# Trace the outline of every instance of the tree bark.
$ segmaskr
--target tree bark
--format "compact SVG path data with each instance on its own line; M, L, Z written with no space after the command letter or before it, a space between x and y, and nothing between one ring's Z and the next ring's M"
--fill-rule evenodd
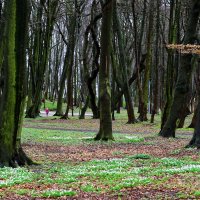
M149 97L149 88L150 74L152 63L152 45L153 37L154 17L154 1L150 1L149 8L149 18L148 25L147 42L147 51L146 66L144 74L143 86L142 91L142 98L140 110L140 114L138 118L141 121L147 121L148 119L147 117Z
M120 70L119 70L122 74L122 88L125 98L127 109L128 118L128 122L126 123L132 124L130 123L135 123L136 121L134 113L134 111L132 99L129 85L128 80L127 67L128 63L126 62L126 58L124 50L125 48L123 43L123 39L122 34L120 23L118 17L116 3L114 6L113 19L114 27L117 35L119 50L119 66Z
M169 115L170 109L172 104L174 91L175 79L176 79L175 76L176 68L178 68L179 67L175 65L179 63L174 61L178 60L176 59L174 55L174 50L168 49L167 51L168 55L167 66L166 77L166 81L165 90L166 100L165 104L164 109L161 120L161 129L162 129L166 122ZM180 15L180 4L179 0L171 0L170 5L170 13L169 28L168 41L170 44L174 44L179 43L179 37L178 39L179 31L179 27L178 29L179 23L179 16L177 15Z
M101 51L100 62L99 79L100 111L100 129L98 133L95 138L95 140L105 140L105 141L114 139L112 133L112 129L111 108L111 98L110 77L110 50L111 36L112 16L113 4L114 0L106 0L104 6L103 4L102 12L102 16L101 39Z
M154 119L156 112L157 114L158 108L158 90L159 86L158 77L159 57L159 47L160 29L160 4L161 6L160 0L157 0L156 11L157 9L156 18L156 39L155 60L154 64L152 77L153 91L153 106L151 116L151 123L154 123Z
M190 128L195 128L195 126L197 123L197 114L198 112L197 107L194 112L194 114L192 118L192 120L189 126L187 127Z
M44 28L41 23L36 23L38 24L35 31L34 46L33 56L31 68L32 92L33 92L32 97L32 103L31 107L27 110L26 117L29 118L35 118L39 116L42 97L42 91L44 82L45 74L47 68L51 42L53 29L56 17L55 17L57 9L58 3L58 1L54 0L48 3L47 8L46 8L45 1L40 0L40 6L38 11L37 18L38 22L43 20L43 9L48 9L47 10L47 15L45 24Z
M176 123L179 116L179 113L181 109L185 106L186 102L186 98L189 92L189 87L191 76L192 70L192 66L191 62L192 56L191 54L186 54L181 56L181 64L178 73L178 77L176 85L175 90L173 101L169 116L166 123L163 128L160 132L159 135L165 137L175 137ZM193 3L192 8L190 12L189 21L187 27L183 44L193 44L196 38L195 36L196 34L196 30L199 18L200 10L200 1L198 0L193 0L192 3Z
M7 23L5 29L6 36L5 41L5 56L4 54L5 66L5 82L0 106L0 110L2 114L0 121L0 166L9 166L14 167L18 165L32 164L32 162L26 155L23 150L21 146L21 134L25 101L26 93L26 50L28 29L29 9L29 0L7 0L5 5L6 9L6 21Z
M197 123L195 124L195 128L193 136L191 140L187 146L185 147L198 147L196 148L200 149L200 123ZM197 122L199 122L200 120L200 101L198 101L197 112L197 117L196 115L197 119Z
M71 31L69 32L71 32L69 40L70 40L69 57L66 59L70 60L68 61L67 74L67 107L65 113L62 117L62 119L68 119L69 117L69 109L73 107L73 81L72 77L74 62L74 54L76 39L76 33L75 33L77 21L76 20L77 12L76 14L77 1L75 1L75 6L72 17L71 18L71 28L70 26Z

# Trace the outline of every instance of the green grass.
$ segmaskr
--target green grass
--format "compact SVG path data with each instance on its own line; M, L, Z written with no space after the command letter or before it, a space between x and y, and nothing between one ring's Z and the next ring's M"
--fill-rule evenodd
M156 139L157 135L153 133L149 135L141 134L134 135L132 134L124 134L114 133L115 141L103 142L102 141L96 142L93 139L98 131L90 132L73 131L53 130L54 127L62 128L68 125L69 121L65 123L54 123L53 120L45 123L40 121L38 124L38 120L47 118L40 118L30 121L26 119L26 123L44 127L47 126L52 129L23 128L22 137L22 143L29 144L29 148L34 144L46 146L44 145L67 146L73 145L76 148L86 147L90 145L96 145L100 148L108 144L109 148L115 147L132 145L138 147L137 153L128 154L119 148L115 149L111 154L113 158L105 159L94 159L90 161L78 161L74 162L70 161L56 162L52 162L45 154L38 155L38 159L41 164L40 165L14 169L10 168L0 168L0 198L6 197L7 193L11 192L21 196L25 196L29 198L44 198L75 197L84 192L90 197L91 193L97 195L106 193L122 195L128 188L151 186L158 188L165 186L167 188L176 188L176 185L172 185L171 179L176 179L177 176L183 176L186 181L195 176L199 181L200 167L200 159L193 160L188 156L184 156L180 158L175 158L172 156L177 156L183 149L176 149L170 152L170 157L158 158L151 155L151 152L144 153L140 151L140 145L146 145L147 150L149 145L158 145ZM191 181L177 189L181 190L174 194L176 198L197 199L200 197L200 190ZM120 115L116 114L117 122L119 127L124 123L127 118L126 110L122 110ZM155 122L152 126L156 131L161 116L156 116ZM151 124L148 122L133 125L135 128ZM77 125L80 129L83 124L78 124L77 116L71 119L77 121ZM169 139L168 142L173 142L177 139ZM184 193L189 187L190 193ZM56 105L48 105L49 109ZM188 151L192 153L193 149L186 149ZM43 155L46 160L40 159ZM79 154L84 156L84 151ZM2 188L6 191L1 191Z
M56 110L57 106L57 102L52 102L48 100L45 100L45 108L48 108L50 111L55 110ZM44 103L42 103L41 108L43 111L44 107Z
M47 198L55 198L63 196L73 196L77 194L75 193L77 192L73 191L68 190L70 191L64 190L45 190L47 191L43 191L41 195L39 195L39 196Z
M80 144L87 143L85 144L92 143L97 143L92 139L95 137L96 133L88 132L70 131L54 130L45 129L27 128L23 128L23 134L22 132L23 137L22 142L25 143L29 142L34 143L34 142L39 143L54 143L63 145L76 144ZM136 136L128 134L115 134L114 132L115 141L110 141L104 144L121 143L136 143L143 142L144 138L141 136Z
M0 188L11 186L18 184L28 183L31 182L37 178L37 174L30 172L28 169L24 168L9 168L5 167L7 168L0 168Z
M199 191L195 191L194 194L194 196L198 198L199 196L200 198L200 189Z
M139 186L143 186L151 184L159 184L167 181L172 176L176 174L185 174L186 177L188 173L199 174L200 170L199 162L195 162L193 161L189 162L185 160L170 158L166 158L160 159L156 158L142 159L137 159L137 162L132 161L139 155L133 155L132 157L100 160L93 160L88 162L84 162L76 164L64 163L51 163L38 166L34 166L29 169L23 168L14 169L8 168L3 168L0 172L1 182L0 186L3 188L26 183L33 183L37 186L41 185L44 186L46 185L47 189L38 190L36 189L19 189L14 192L20 195L30 195L36 197L54 198L64 196L76 196L80 191L88 193L99 193L115 191L121 191L122 189ZM199 197L200 195L199 191L194 191L194 196ZM57 185L55 190L48 185ZM179 193L180 197L183 194ZM138 168L138 161L140 165Z
M51 111L55 111L57 108L57 101L53 102L48 100L45 100L45 107L49 109ZM66 103L63 103L62 108L63 108L63 112L65 112L67 105ZM80 110L78 108L74 107L74 112L78 112ZM43 111L44 109L44 103L42 103L41 108ZM88 111L91 111L89 108ZM70 111L71 113L71 110Z

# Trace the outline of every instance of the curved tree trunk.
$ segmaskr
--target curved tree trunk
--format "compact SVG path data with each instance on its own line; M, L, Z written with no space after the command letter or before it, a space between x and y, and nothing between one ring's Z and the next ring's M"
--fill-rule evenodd
M62 104L63 102L63 97L65 86L65 82L67 78L67 87L71 87L70 85L71 83L72 70L74 58L75 40L76 21L76 14L74 10L74 14L69 18L70 22L68 41L68 43L65 42L64 36L58 25L59 31L63 39L67 46L67 50L65 56L63 69L60 80L60 88L58 93L58 97L56 113L55 112L54 116L63 116ZM67 97L68 95L68 94L72 96L72 94L69 94L70 90L70 88L69 88L69 92L67 92ZM71 101L71 99L68 99L68 101ZM67 117L65 116L64 118L68 118L68 115ZM67 98L69 98L68 96Z
M85 119L85 114L89 104L89 96L87 96L85 104L81 109L81 113L80 114L79 119ZM82 102L81 101L81 103L82 103Z
M188 107L189 106L184 106L186 107L182 108L181 112L179 113L179 117L178 121L177 128L183 128L184 127L184 123L186 118L190 113L190 111Z
M96 96L93 87L93 83L97 76L99 71L99 62L100 48L98 43L97 38L95 31L96 24L99 19L101 19L102 15L103 14L98 14L100 15L95 16L87 27L85 33L84 37L83 54L83 59L84 77L85 81L87 84L89 97L90 103L91 108L93 113L93 117L94 119L98 119L100 116L99 109L96 103ZM90 32L93 40L93 68L90 76L90 73L89 75L88 62L88 57L87 53L88 47L88 37Z
M117 35L119 50L119 66L120 70L119 70L122 74L122 88L124 95L126 103L127 109L128 118L128 122L126 122L130 124L136 122L133 105L131 94L129 84L127 68L128 63L126 62L126 58L124 48L125 50L122 34L122 32L118 16L116 2L114 6L113 17L114 27Z

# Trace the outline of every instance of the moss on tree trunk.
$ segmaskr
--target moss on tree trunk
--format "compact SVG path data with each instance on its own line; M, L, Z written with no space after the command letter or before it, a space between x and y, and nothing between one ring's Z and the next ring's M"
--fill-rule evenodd
M23 165L32 163L30 159L26 156L22 149L21 144L21 134L23 114L24 110L25 94L25 73L26 65L25 67L26 59L25 49L27 29L28 9L28 0L19 1L21 0L8 0L5 5L6 13L6 22L5 31L6 35L5 39L4 68L5 78L4 83L3 94L1 100L1 105L0 110L2 114L0 121L0 166L10 166L14 167L17 165Z
M175 90L174 96L168 119L160 133L158 134L164 137L175 137L176 124L178 117L179 119L179 114L182 108L186 106L187 95L188 95L190 88L189 86L191 77L192 70L192 66L191 62L192 56L191 54L187 55L187 54L181 56L181 62L180 67L178 73L178 77L176 85ZM196 31L199 18L200 10L200 1L198 0L193 0L193 4L190 12L189 21L187 27L186 34L185 32L184 44L193 44L195 40Z
M106 141L109 140L113 140L112 129L111 108L111 98L110 77L110 52L111 32L112 16L113 4L113 0L106 0L106 1L103 7L103 10L102 15L103 13L101 32L101 53L100 60L101 58L99 73L99 84L100 106L100 128L98 134L97 134L95 139L97 140L101 140L101 139Z

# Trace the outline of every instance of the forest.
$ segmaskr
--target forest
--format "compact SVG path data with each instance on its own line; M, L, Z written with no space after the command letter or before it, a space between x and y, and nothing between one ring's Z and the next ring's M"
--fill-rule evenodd
M200 183L199 179L200 165L200 45L200 0L0 0L0 199L188 199L200 199Z

